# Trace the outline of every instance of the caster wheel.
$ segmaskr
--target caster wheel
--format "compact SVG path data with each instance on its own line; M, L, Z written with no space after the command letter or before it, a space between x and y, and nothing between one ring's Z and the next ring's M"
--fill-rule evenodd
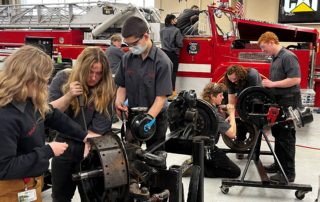
M228 194L229 190L229 188L224 186L221 186L220 189L223 194Z
M297 190L295 193L296 198L300 200L304 199L305 195L305 192Z

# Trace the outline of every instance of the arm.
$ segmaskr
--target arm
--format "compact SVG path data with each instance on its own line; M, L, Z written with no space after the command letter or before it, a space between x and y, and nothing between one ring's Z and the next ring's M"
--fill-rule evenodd
M26 177L33 177L42 175L48 168L49 164L49 159L54 156L53 152L49 145L44 145L40 147L36 144L32 149L32 142L30 141L28 142L30 151L22 154L18 154L18 148L20 144L19 142L22 137L22 130L21 125L24 125L17 119L0 116L0 120L1 124L0 131L1 136L0 147L0 180L9 179L20 179ZM26 137L29 138L43 138L41 137ZM20 143L23 144L23 142Z
M236 100L235 96L236 98L235 94L228 94L228 104L236 105L235 104L235 100Z
M235 110L234 105L232 105L228 104L227 107L229 115L228 120L231 127L225 132L225 136L226 134L230 139L234 139L236 136L237 129L236 127L235 114Z
M166 102L167 99L166 96L157 96L155 99L154 103L153 104L149 110L148 113L149 114L153 117L155 118L159 114L163 107Z
M264 79L262 82L262 84L264 87L271 88L286 88L291 87L295 85L299 85L301 80L301 78L296 77L294 78L287 78L283 80L277 81L272 81L268 79Z
M69 92L68 92L61 97L49 103L55 108L57 108L61 111L64 112L69 106L72 100L78 96L79 96L83 94L83 90L81 85L80 82L76 81L71 83L70 84Z
M126 106L123 106L123 104L126 98L126 88L119 86L117 90L117 92L115 104L116 109L118 117L121 117L121 111L126 111L128 110Z
M57 109L53 108L52 107L52 111L46 115L45 121L45 125L62 133L65 134L78 141L84 141L85 138L87 134L87 132L83 130L81 126L75 122L68 116L62 112Z
M272 81L268 79L264 79L261 84L265 87L272 88L288 88L297 85L299 85L301 81L301 77L300 66L297 57L293 54L288 54L287 56L283 58L282 65L282 66L278 68L283 68L284 73L285 73L287 78L277 81Z

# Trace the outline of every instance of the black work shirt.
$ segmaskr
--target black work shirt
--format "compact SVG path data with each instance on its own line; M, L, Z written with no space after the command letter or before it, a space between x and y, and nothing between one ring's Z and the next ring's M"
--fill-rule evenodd
M111 47L108 47L105 54L106 54L109 64L112 70L112 73L115 74L119 66L121 59L124 54L124 52L119 48L113 45L109 46Z
M162 49L169 52L173 52L178 55L179 55L180 51L180 47L181 49L183 45L183 37L179 29L176 27L172 25L167 27L162 28L160 32L161 46Z
M273 81L278 81L283 80L287 78L301 78L300 66L299 65L298 59L296 55L290 51L284 48L282 48L277 55L273 58L270 69L270 80ZM293 93L300 93L300 85L294 85L294 86L287 88L273 88L272 90L275 96L276 95L283 95Z
M42 119L40 115L35 109L31 99L27 99L27 102L12 102L5 106L0 108L0 121L1 125L0 130L0 135L1 139L0 144L0 180L13 179L20 179L28 177L36 177L41 175L48 169L49 163L49 159L53 157L54 153L49 145L45 145L45 133L44 129L45 125L82 141L86 135L86 132L84 131L68 117L56 109L46 115L45 121Z
M109 131L111 131L111 127L112 123L111 118L106 116L106 115L100 113L95 110L94 103L93 103L88 106L84 106L84 112L87 126L88 130L90 130L94 132L102 135ZM49 90L49 101L53 101L58 99L64 95L64 94L62 90L62 86L67 82L68 78L68 73L65 72L67 71L59 71L53 79L50 85ZM70 105L65 112L68 116L72 118L74 121L84 128L83 125L83 118L80 112L77 116L74 116L74 114L73 110ZM105 106L110 108L110 112L112 107L110 103L110 106Z
M130 52L127 52L122 59L120 66L116 74L115 79L116 84L122 87L126 88L126 94L128 101L128 105L130 108L135 107L145 107L150 108L154 102L157 96L167 96L171 95L172 91L171 73L172 71L172 63L168 57L161 49L156 47L153 45L147 57L143 61L141 55L135 55Z
M245 89L252 86L262 86L262 81L261 77L259 73L256 69L252 68L249 68L246 80L246 85L241 88L237 88L235 84L232 83L228 88L228 94L236 94L238 95Z

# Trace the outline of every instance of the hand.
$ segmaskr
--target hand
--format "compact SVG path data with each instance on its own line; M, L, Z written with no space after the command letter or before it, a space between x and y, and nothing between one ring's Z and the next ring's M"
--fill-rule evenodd
M119 119L123 120L122 115L123 112L125 112L126 118L127 120L128 116L128 107L121 102L119 104L118 101L115 105L117 114L119 118Z
M152 127L156 120L157 119L153 118L154 117L149 114L146 114L146 116L151 120L149 122L144 125L144 132L147 133Z
M68 144L59 142L52 142L50 143L49 144L49 145L53 151L54 155L55 156L59 156L63 154L68 147Z
M80 82L76 81L72 82L71 82L69 86L69 90L68 94L72 97L76 97L83 94L83 89Z
M85 142L84 152L83 156L85 159L88 155L91 149L91 146L89 142Z
M227 104L227 111L229 115L235 115L235 106L232 104Z
M274 84L274 82L268 79L263 79L262 82L262 86L267 88L271 88L275 87Z
M86 143L89 137L90 138L100 137L102 135L98 134L94 133L95 132L88 131L88 133L86 137L84 138L83 142Z

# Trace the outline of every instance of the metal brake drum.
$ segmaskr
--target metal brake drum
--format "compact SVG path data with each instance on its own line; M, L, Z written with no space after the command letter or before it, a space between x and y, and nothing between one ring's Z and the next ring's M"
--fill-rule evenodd
M256 126L247 122L242 121L240 118L236 118L237 130L237 136L241 137L242 138L231 139L225 135L222 135L222 138L224 142L229 148L234 150L237 151L245 151L252 148L256 140L257 137L258 139L258 130Z
M263 115L268 113L268 106L275 104L275 99L269 90L258 86L254 86L245 89L238 97L236 106L237 112L240 118L236 118L237 128L237 139L232 140L224 135L222 135L223 140L228 147L236 151L244 151L252 148L258 136L258 129L257 127L260 123L261 119L266 119L263 116L258 119L254 116L259 114Z
M111 199L115 201L126 201L129 193L129 165L125 149L119 137L111 131L103 136L89 139L91 146L91 150L89 156L84 159L81 163L81 171L77 174L73 175L73 180L80 180L85 193L90 201L107 201Z
M177 131L185 128L193 132L189 133L187 132L183 132L189 135L186 137L182 135L178 138L191 139L195 136L199 135L204 136L216 137L218 133L218 118L211 104L205 101L200 99L196 99L196 94L192 91L187 92L185 91L181 91L175 100L170 103L168 110L168 119L170 131Z

